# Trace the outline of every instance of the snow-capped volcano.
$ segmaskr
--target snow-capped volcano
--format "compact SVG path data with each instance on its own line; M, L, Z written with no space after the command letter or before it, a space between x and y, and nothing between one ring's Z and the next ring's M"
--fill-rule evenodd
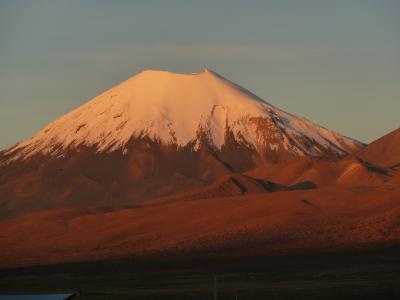
M283 152L292 156L315 156L322 157L328 154L338 156L352 152L360 147L360 143L317 125L303 118L285 112L262 100L245 89L206 69L202 72L190 74L179 74L163 71L148 70L140 73L115 87L108 90L80 107L56 120L30 139L18 144L6 152L15 158L26 158L36 154L63 155L64 151L86 146L95 146L98 152L129 151L129 140L146 137L164 144L185 147L190 146L194 152L199 148L200 143L204 142L219 151L226 144L229 137L237 143L253 149L262 157L267 158L269 152L273 156Z
M56 120L30 139L22 142L7 150L0 152L0 217L57 207L104 205L140 205L149 199L204 187L222 176L229 176L233 173L244 173L257 167L286 162L302 157L318 157L322 159L333 159L357 150L362 146L359 142L323 128L305 119L285 112L262 100L255 95L211 71L206 70L196 74L177 74L161 71L144 71L100 95L73 111Z

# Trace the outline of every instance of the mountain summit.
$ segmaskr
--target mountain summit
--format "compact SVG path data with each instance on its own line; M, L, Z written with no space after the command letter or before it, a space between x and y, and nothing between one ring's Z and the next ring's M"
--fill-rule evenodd
M203 142L219 151L229 140L253 149L263 158L278 157L282 154L293 156L310 156L323 157L327 155L340 156L360 148L360 143L317 125L303 118L285 112L264 101L247 90L233 83L212 71L206 69L202 72L190 74L180 74L163 71L149 70L143 71L115 87L108 90L75 110L56 120L32 138L13 147L7 153L16 153L15 158L24 158L37 154L63 155L65 151L85 146L95 146L98 152L121 151L125 153L130 150L127 146L131 140L145 137L163 144L181 147L190 146L195 152Z
M319 126L303 118L283 111L264 101L250 92L210 70L192 74L178 74L169 72L148 70L140 73L54 121L30 139L0 153L0 215L6 216L45 209L71 206L126 205L138 205L149 199L205 187L223 176L237 180L230 174L246 172L260 166L282 163L300 158L336 159L361 148L361 143Z
M360 150L357 155L363 159L380 166L390 168L400 168L400 128L396 129L369 144L368 146Z

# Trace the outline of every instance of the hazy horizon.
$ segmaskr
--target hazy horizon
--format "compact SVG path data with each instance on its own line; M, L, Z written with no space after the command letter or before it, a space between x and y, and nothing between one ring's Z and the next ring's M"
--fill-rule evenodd
M275 106L294 114L303 116L318 124L364 142L369 142L399 127L400 96L400 3L396 1L301 1L250 1L251 5L234 1L200 1L148 1L140 3L125 1L112 2L100 1L29 1L0 1L0 88L2 92L0 99L0 150L32 136L50 122L111 87L145 69L157 69L189 74L207 68L244 87Z

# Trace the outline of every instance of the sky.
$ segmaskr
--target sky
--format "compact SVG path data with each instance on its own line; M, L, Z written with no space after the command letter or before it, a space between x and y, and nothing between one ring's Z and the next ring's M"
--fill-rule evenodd
M208 68L250 90L273 105L297 115L303 116L323 126L364 142L369 142L400 126L400 1L396 0L320 0L222 1L158 0L136 1L52 0L44 1L0 0L0 149L4 149L31 136L53 120L77 107L107 89L145 69L158 69L184 73L192 73Z

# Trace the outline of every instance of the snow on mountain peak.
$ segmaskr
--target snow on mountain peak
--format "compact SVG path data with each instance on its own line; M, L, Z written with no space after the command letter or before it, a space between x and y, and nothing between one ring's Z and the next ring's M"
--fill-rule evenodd
M184 146L197 140L199 133L205 134L210 144L219 149L224 145L227 131L231 131L238 142L248 145L257 150L267 147L275 152L282 148L298 155L321 156L321 148L329 148L340 154L359 146L358 142L321 127L303 118L292 115L276 108L245 89L233 83L212 71L205 69L199 73L181 74L157 70L146 70L110 89L69 113L54 121L33 137L11 148L8 152L18 151L18 156L27 157L36 153L56 153L56 148L60 151L81 145L96 146L98 151L114 151L119 149L123 150L130 139L146 136L164 143Z

